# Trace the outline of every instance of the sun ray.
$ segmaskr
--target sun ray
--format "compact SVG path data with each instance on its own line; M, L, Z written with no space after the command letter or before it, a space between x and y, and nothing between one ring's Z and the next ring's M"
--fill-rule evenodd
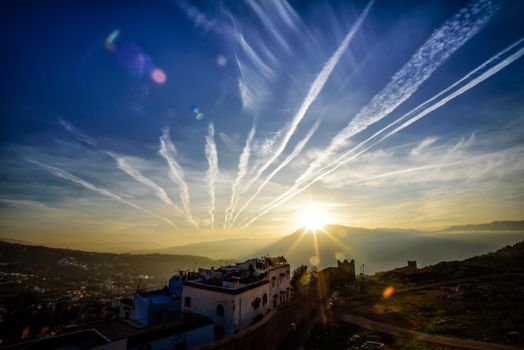
M307 232L306 230L303 230L301 234L289 249L286 253L286 257L287 256L291 255L298 245L302 239L303 239Z

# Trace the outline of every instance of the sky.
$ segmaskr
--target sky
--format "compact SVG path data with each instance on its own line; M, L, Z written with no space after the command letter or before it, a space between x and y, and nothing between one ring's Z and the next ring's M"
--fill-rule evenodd
M0 7L1 44L0 209L0 237L97 250L158 248L209 240L275 237L291 233L308 220L369 228L392 227L436 230L453 225L523 219L524 205L524 3L519 1L475 0L471 1L230 1L48 1L3 1Z

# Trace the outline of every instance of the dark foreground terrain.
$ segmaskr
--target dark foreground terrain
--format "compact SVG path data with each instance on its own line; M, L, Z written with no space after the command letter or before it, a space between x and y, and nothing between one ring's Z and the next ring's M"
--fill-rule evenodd
M419 336L399 337L396 330L415 330L430 338L434 335L457 339L457 345L462 341L478 341L486 344L475 345L487 349L494 349L490 343L519 348L524 347L524 241L491 253L474 257L461 261L445 262L412 271L398 269L362 278L354 285L336 287L330 311L326 313L324 322L316 325L304 345L308 349L344 349L361 347L365 341L382 342L387 349L445 349L464 348L421 341ZM388 334L379 330L387 330L390 325L395 329ZM370 326L364 320L376 321Z

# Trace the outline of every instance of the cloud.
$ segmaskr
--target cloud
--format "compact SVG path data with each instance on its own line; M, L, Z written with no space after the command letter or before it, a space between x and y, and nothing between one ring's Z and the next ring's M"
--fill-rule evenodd
M299 108L293 117L289 126L279 132L284 135L276 148L267 152L269 155L268 159L262 161L260 166L254 171L254 175L248 179L245 188L246 192L258 179L265 170L282 154L291 138L310 107L315 101L325 85L340 59L346 50L349 44L367 16L374 1L370 1L367 6L349 31L337 49L327 61L310 86L309 90Z
M162 131L162 136L159 138L160 142L160 146L159 153L167 162L169 170L168 174L171 179L180 189L180 199L185 217L188 222L198 228L198 226L192 216L190 206L190 198L188 186L184 179L184 173L182 168L176 160L176 149L169 136L169 128L165 127Z
M210 226L214 224L215 197L215 182L219 172L218 165L218 157L216 145L214 139L214 135L215 133L213 123L208 124L208 136L206 136L205 155L208 162L208 169L206 175L206 180L208 189L209 199L209 210L208 212L210 217L209 222Z
M428 147L430 146L438 140L438 138L436 137L427 137L419 143L416 147L411 150L410 155L415 157L420 155L420 153Z
M115 160L117 167L138 182L153 190L157 197L166 204L174 208L180 213L180 209L171 200L164 189L150 179L146 177L138 170L134 167L122 156L110 151L100 151L108 155ZM70 133L82 143L86 143L98 150L97 143L94 139L84 134L70 123L62 119L59 119L60 124Z
M496 54L462 78L427 101L418 106L403 116L377 132L353 148L344 153L337 159L320 169L315 176L310 176L307 180L302 182L302 186L297 186L296 183L284 193L262 208L261 212L244 225L243 228L247 227L263 215L295 196L348 162L358 157L372 147L426 116L433 111L441 107L456 97L461 95L506 67L520 58L524 55L524 48L520 47L524 42L524 37L505 49ZM407 120L371 144L368 143L373 140L406 118ZM474 141L474 135L472 135L468 141L464 141L463 144ZM358 153L354 152L361 149Z
M123 157L119 155L115 154L111 152L105 152L110 156L116 161L117 167L138 182L153 190L155 194L161 201L170 206L174 208L179 212L181 212L179 208L174 204L164 189L150 179L146 177L139 171L134 167Z
M223 132L219 132L218 134L221 141L225 144L228 149L234 152L239 152L241 148L239 144L231 137L227 134Z
M433 33L427 41L421 46L404 66L395 74L381 92L374 96L368 105L361 109L357 114L332 140L319 159L311 164L310 168L298 179L296 183L301 183L323 164L328 163L337 152L347 146L348 139L385 117L414 94L417 90L446 60L484 27L497 11L499 7L488 0L480 0L473 2L461 10L437 29Z
M74 183L88 189L96 192L102 195L113 199L148 214L153 216L162 220L170 225L175 228L176 227L173 222L168 219L125 199L120 195L103 188L99 187L72 174L64 170L42 163L38 161L28 159L27 161L34 164L44 168L49 171L56 176Z
M233 211L237 204L238 200L238 188L242 180L247 173L247 168L248 164L251 154L251 147L256 130L255 124L253 125L247 137L245 145L241 154L239 158L238 169L237 177L232 185L230 203L225 212L225 221L224 226L229 225L231 218L232 220Z
M84 134L73 125L67 121L63 119L59 118L58 120L60 125L67 131L83 144L88 144L89 146L96 147L96 141L88 136Z
M266 177L262 183L255 192L244 205L236 214L231 224L232 226L239 216L249 205L258 195L274 176L300 154L312 136L318 128L321 121L317 120L312 127L308 132L304 138L299 142L297 144L291 153Z

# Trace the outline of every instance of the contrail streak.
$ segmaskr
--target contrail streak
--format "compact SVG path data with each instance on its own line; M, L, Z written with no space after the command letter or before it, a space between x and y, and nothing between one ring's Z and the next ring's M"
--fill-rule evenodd
M355 34L361 26L374 2L374 0L371 0L345 37L335 52L325 64L311 85L308 92L299 109L292 119L290 124L285 133L283 138L278 147L260 167L255 171L255 175L249 179L243 190L246 191L256 182L261 175L282 153L285 149L289 141L294 134L298 126L313 103L317 98L330 76ZM227 217L231 217L235 209L235 206L230 208L230 215ZM237 198L234 202L238 202Z
M232 191L229 205L225 213L225 221L224 226L228 225L230 220L233 213L233 209L236 205L238 201L238 197L237 192L241 181L245 176L247 172L247 168L250 156L251 156L251 147L252 143L256 130L255 123L249 133L244 147L239 159L238 171L236 179L232 186Z
M296 145L294 149L273 171L263 182L257 189L256 191L244 205L237 213L231 224L232 226L239 216L249 205L263 189L275 175L301 153L311 137L315 133L319 126L321 120L317 120L313 126L302 140Z
M219 171L218 164L218 157L217 150L214 138L215 133L213 123L209 123L208 130L209 134L206 138L205 155L208 162L208 169L206 174L206 178L210 203L208 212L210 217L209 225L214 225L215 196L215 181L217 177Z
M161 201L170 206L174 208L179 212L181 212L180 208L174 204L163 188L154 182L150 179L146 177L139 171L135 168L123 157L118 155L111 152L105 152L116 161L117 167L138 182L153 190L156 195Z
M480 0L472 3L464 8L433 32L429 39L423 44L411 58L392 78L382 91L373 97L370 103L366 106L349 122L347 126L336 135L320 157L312 163L303 175L297 179L298 184L307 178L324 163L329 161L330 156L347 145L348 139L388 115L400 105L414 94L418 89L450 56L483 28L497 11L499 6L494 6L490 0Z
M328 165L323 167L321 171L330 167L330 169L322 173L303 182L302 184L307 183L297 190L298 186L294 186L262 209L261 213L244 224L241 228L246 228L263 215L300 193L316 182L328 175L343 165L364 153L370 148L381 142L434 111L477 85L506 67L524 55L524 48L521 48L506 58L500 61L503 56L524 43L524 38L521 38L515 43L500 52L456 82L432 98L420 105L397 120L377 132L350 150ZM350 154L394 126L409 117L409 119L374 142L359 152L351 156ZM501 61L493 66L493 62ZM458 87L454 92L449 92Z
M108 155L115 160L117 167L138 182L153 190L158 198L168 205L176 209L180 213L182 212L171 200L163 188L142 174L130 164L129 164L125 158L112 152L101 150L99 149L95 140L84 134L70 123L62 119L59 119L59 123L70 133L82 143L87 144L95 149Z
M123 198L119 195L103 188L101 188L74 175L66 171L43 163L33 160L27 160L27 161L42 167L46 169L56 176L74 183L88 189L98 193L104 196L111 198L136 209L162 220L170 225L175 228L176 226L170 220L151 211L129 201Z
M185 217L188 222L198 228L197 224L193 219L190 208L190 201L189 190L184 178L184 174L183 170L176 159L176 149L169 136L169 128L162 129L162 136L159 138L160 142L160 146L159 153L167 162L169 169L169 176L174 183L180 188L180 197Z
M87 144L93 147L96 147L96 141L91 138L80 131L77 128L67 121L63 119L59 118L58 120L60 124L64 129L70 133L81 142L85 144Z

